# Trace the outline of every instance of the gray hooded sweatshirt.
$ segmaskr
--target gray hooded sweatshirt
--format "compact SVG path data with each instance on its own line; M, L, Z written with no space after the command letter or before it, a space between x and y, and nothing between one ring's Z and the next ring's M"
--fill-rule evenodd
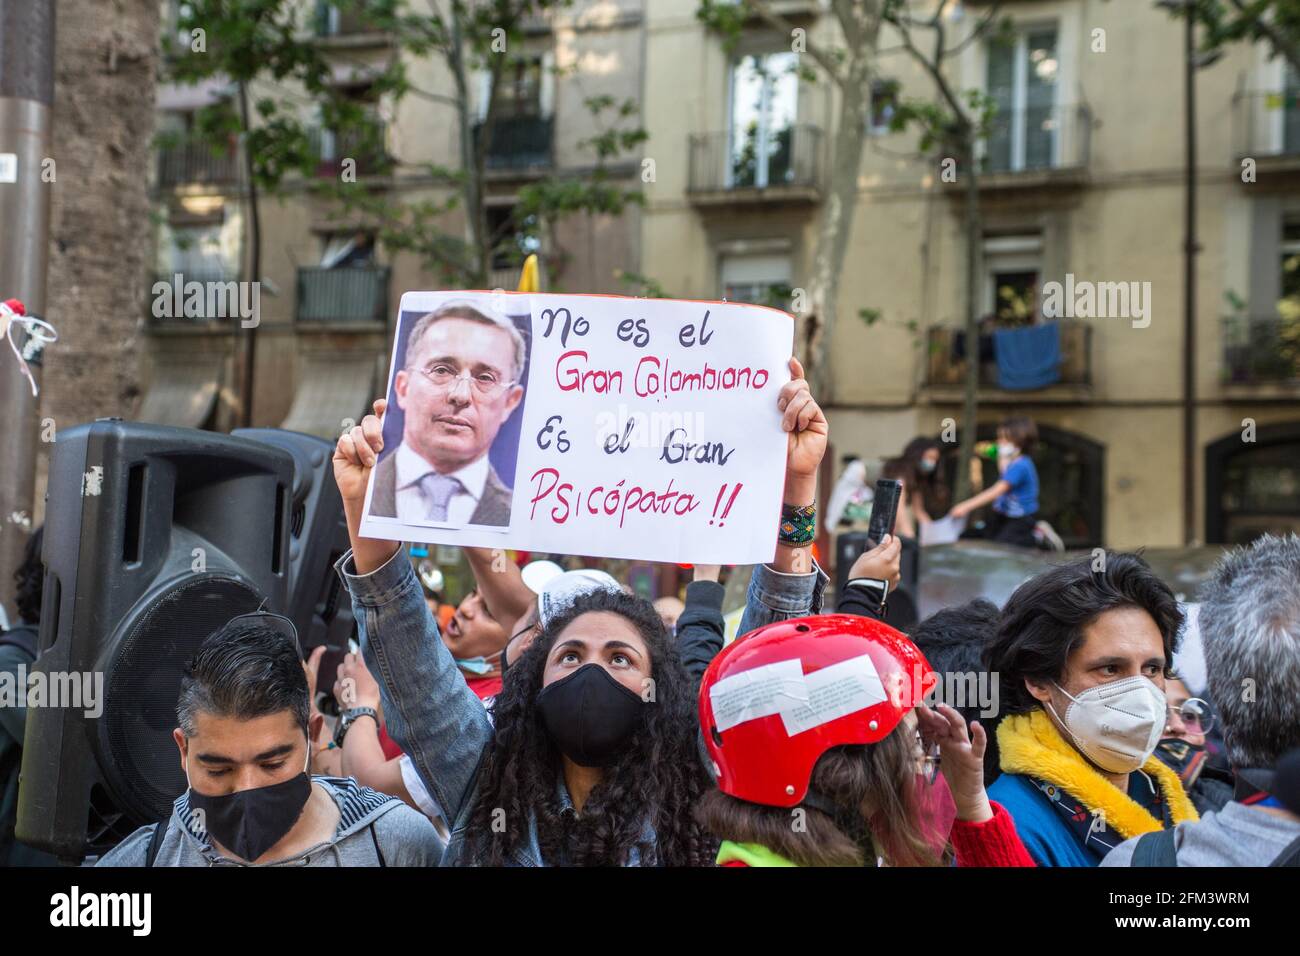
M339 806L340 820L334 836L293 857L259 865L270 867L321 866L438 866L445 846L428 818L396 798L358 784L353 778L312 776L313 782L327 790ZM154 863L155 867L252 866L220 855L204 835L193 827L194 817L189 808L188 791L176 800ZM142 827L96 862L96 866L143 867L156 824Z

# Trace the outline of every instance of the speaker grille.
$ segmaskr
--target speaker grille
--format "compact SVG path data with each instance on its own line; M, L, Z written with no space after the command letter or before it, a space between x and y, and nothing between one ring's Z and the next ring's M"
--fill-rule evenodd
M171 588L128 618L105 678L105 702L101 739L109 752L103 768L123 804L122 809L142 824L167 818L173 801L187 787L172 732L176 725L176 705L184 667L203 640L232 617L257 610L263 598L247 584L227 578L207 575L192 577Z

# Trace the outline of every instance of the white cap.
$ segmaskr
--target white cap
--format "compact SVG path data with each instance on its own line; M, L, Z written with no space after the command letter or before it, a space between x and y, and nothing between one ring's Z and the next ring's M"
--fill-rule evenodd
M530 562L521 571L523 581L528 588L536 594L540 594L549 582L564 573L562 567L553 561L543 559Z
M563 573L550 580L539 594L539 622L544 629L551 621L580 597L602 590L619 592L623 590L616 580L606 572L595 569L580 569Z

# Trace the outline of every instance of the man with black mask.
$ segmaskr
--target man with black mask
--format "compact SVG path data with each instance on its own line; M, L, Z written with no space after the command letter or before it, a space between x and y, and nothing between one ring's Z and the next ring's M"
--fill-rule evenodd
M190 662L182 682L174 736L188 783L167 821L139 829L97 863L102 866L436 866L444 848L429 820L398 800L361 786L352 779L309 775L310 723L324 718L310 715L308 686L292 623L276 615L258 613L236 617L206 639Z

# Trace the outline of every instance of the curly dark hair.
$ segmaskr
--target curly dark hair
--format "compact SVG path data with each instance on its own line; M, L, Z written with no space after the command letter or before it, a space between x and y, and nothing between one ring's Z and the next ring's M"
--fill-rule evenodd
M651 603L624 592L600 591L579 598L550 624L510 668L494 705L495 736L479 775L480 789L469 827L475 841L474 858L482 865L502 865L529 837L529 821L535 819L540 850L547 863L578 866L624 865L635 847L643 865L711 865L719 846L693 818L693 807L702 794L713 788L700 756L696 705L691 683ZM649 649L654 702L645 708L644 721L618 759L604 770L603 780L590 793L580 815L563 814L556 795L562 772L561 755L549 737L537 704L549 651L566 628L582 615L594 612L614 613L626 619L642 637ZM645 843L642 830L648 818L656 837L652 846ZM506 827L493 826L496 809L504 810Z

